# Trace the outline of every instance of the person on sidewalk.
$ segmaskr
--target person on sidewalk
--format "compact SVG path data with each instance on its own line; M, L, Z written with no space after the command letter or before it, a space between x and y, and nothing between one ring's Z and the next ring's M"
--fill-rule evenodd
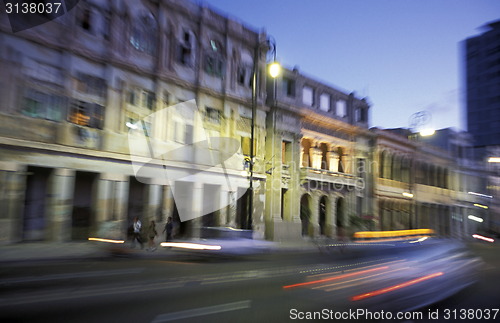
M166 242L170 242L172 239L173 223L173 219L172 217L168 217L167 222L163 231L164 232L166 232Z
M135 248L135 243L137 239L137 242L141 245L141 249L143 249L143 243L141 235L141 230L142 226L141 222L138 217L136 217L134 218L133 227L133 233L132 248Z
M156 226L155 221L151 220L150 224L147 231L148 237L148 251L154 251L157 249L155 244L154 240L157 235Z

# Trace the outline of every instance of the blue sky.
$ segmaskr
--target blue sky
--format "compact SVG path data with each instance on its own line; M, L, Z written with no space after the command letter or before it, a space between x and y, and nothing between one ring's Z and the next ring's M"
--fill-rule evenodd
M435 128L453 127L466 131L466 122L463 116L464 100L462 49L462 40L480 33L479 28L488 22L500 19L500 0L251 0L204 0L197 2L204 3L222 13L240 21L255 29L263 28L276 39L278 58L282 64L291 68L297 65L302 73L349 92L354 91L361 97L367 96L372 105L370 125L384 128L409 127L409 117L416 112L426 110L432 114L431 126Z

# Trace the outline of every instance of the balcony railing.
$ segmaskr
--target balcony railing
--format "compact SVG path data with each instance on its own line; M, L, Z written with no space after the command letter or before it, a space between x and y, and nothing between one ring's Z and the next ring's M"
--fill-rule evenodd
M323 169L318 169L307 167L302 167L300 170L301 177L301 181L310 180L324 182L328 183L345 185L350 186L356 186L358 180L361 180L361 178L354 175L340 172L335 172Z

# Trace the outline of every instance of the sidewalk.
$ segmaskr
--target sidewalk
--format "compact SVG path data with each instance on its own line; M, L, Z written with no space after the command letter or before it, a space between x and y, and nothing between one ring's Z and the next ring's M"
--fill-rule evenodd
M152 252L147 250L147 244L144 245L144 249L140 249L138 245L134 248L130 248L130 243L118 244L90 241L84 242L36 242L8 244L0 245L0 264L23 262L31 262L54 261L72 260L95 259L117 256L144 258L161 258L176 255L182 252L190 253L192 251L174 248L161 247L157 242L157 249ZM220 251L194 251L191 253L203 253L207 255L236 256L276 252L299 252L318 251L317 247L312 242L306 241L302 241L282 243L276 242L256 240L191 240L187 241L175 241L186 243L203 243L222 246Z

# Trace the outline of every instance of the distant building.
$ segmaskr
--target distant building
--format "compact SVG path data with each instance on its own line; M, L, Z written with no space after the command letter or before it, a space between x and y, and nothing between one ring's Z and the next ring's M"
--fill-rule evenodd
M484 32L477 36L469 38L465 40L465 75L466 97L467 129L469 133L473 135L475 141L474 145L477 149L476 158L485 158L489 156L486 147L491 146L500 146L500 20L490 23L484 26Z
M495 213L480 206L495 207L488 195L488 174L482 162L475 161L472 157L472 137L469 133L455 131L449 128L437 130L433 136L423 137L404 128L390 129L371 129L376 135L376 141L374 158L379 167L375 170L376 183L374 192L376 217L380 229L385 230L425 228L434 229L440 236L465 237L480 230L486 231L494 227ZM469 214L485 220L484 225L469 219Z
M301 235L313 237L323 236L335 238L347 235L353 231L370 227L355 227L353 223L360 223L356 219L373 218L371 194L372 186L370 142L372 136L368 129L370 107L366 99L341 90L302 74L296 69L283 69L283 73L276 80L268 79L268 98L267 103L270 108L267 118L266 161L267 186L266 191L266 228L268 235L276 239L290 239Z

